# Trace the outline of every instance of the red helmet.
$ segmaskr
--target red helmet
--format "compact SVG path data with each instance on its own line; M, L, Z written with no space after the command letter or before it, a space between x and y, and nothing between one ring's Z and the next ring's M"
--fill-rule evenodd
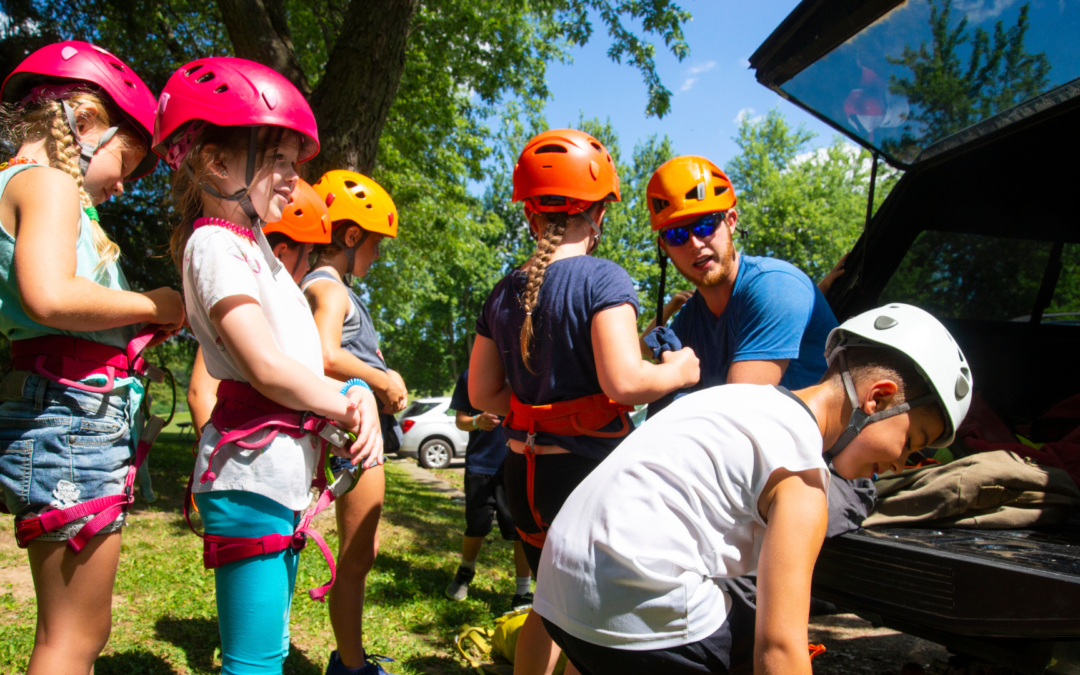
M520 156L514 170L512 200L516 202L524 200L532 211L580 213L597 201L620 201L619 181L615 165L610 155L599 141L587 133L572 129L547 130L530 139Z
M297 242L306 243L325 244L330 243L332 226L329 211L324 201L311 185L301 178L290 196L289 202L283 211L282 220L265 225L263 229L264 233L280 232Z
M31 94L33 89L44 84L89 83L97 86L106 93L149 144L152 140L156 101L151 91L136 74L119 59L101 47L80 41L64 41L42 47L23 60L7 78L0 89L0 96L4 103L18 103ZM157 155L148 151L141 162L132 172L130 179L136 179L149 173L157 165Z
M153 150L172 165L178 166L187 150L183 145L185 134L175 134L194 121L204 121L220 126L253 126L272 125L292 130L302 135L305 141L300 151L298 162L308 161L318 153L319 145L316 123L309 104L291 82L271 68L252 61L230 57L210 57L190 62L179 69L168 80L159 99L153 135Z

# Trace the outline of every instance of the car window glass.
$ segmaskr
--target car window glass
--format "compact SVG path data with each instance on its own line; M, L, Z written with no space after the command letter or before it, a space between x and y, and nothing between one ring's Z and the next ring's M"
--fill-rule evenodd
M920 234L880 296L880 303L901 302L916 305L942 318L1009 321L1022 320L1032 314L1052 246L1050 242L1045 242L936 231L927 231ZM1066 282L1064 268L1057 287L1071 285L1074 304L1076 296L1076 281ZM1075 270L1076 246L1070 245L1073 263Z
M418 401L409 405L401 415L402 419L421 415L435 408L439 404L436 402L428 402Z

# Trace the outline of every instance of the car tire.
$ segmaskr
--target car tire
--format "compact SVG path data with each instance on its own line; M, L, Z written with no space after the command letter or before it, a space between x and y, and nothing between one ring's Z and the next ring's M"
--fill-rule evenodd
M454 450L452 443L447 439L440 437L432 437L424 441L420 446L418 452L418 462L423 468L430 469L441 469L446 468L450 465Z

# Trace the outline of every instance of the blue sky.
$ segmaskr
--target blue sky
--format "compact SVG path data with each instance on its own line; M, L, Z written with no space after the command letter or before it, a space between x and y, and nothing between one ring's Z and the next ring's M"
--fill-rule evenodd
M580 117L610 119L620 138L624 161L629 160L634 144L653 134L670 136L677 154L703 154L722 166L739 151L732 138L737 130L739 114L759 115L777 106L793 124L803 123L819 135L812 144L825 146L836 132L756 82L748 58L798 3L794 0L759 0L752 2L733 2L729 0L682 0L681 5L693 14L694 19L683 27L691 53L681 63L658 43L656 59L658 71L665 86L673 92L672 109L663 119L645 117L647 90L637 69L614 63L605 54L610 43L601 21L594 21L594 36L585 47L572 49L573 63L549 65L548 82L552 94L544 113L551 128L577 124Z

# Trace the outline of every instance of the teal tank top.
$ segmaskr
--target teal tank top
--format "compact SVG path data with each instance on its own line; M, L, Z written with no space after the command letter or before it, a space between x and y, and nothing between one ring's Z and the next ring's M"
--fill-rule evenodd
M4 228L0 226L0 332L12 341L49 335L67 335L123 349L142 326L137 324L101 331L78 332L63 330L42 325L29 317L22 307L13 261L16 239ZM105 287L117 290L129 290L129 286L117 262L97 267L100 260L93 241L91 220L81 208L78 240L76 245L77 261L76 275L89 279ZM41 165L22 164L10 167L0 172L0 197L13 175Z

